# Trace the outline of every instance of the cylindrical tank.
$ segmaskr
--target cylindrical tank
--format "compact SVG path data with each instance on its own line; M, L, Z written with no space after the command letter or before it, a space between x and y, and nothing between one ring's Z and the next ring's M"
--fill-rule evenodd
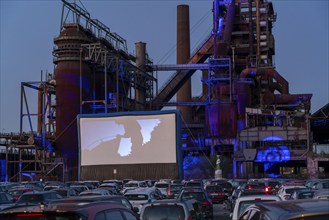
M84 57L80 50L81 44L90 43L90 39L78 24L66 24L64 29L54 41L58 48L54 50L55 59L53 63L57 64L55 69L56 89L56 143L55 141L56 149L60 156L66 159L67 163L67 170L65 178L67 180L76 180L78 173L78 151L77 116L80 112L81 105L80 101L89 100L91 95L90 82L91 69L87 63L79 57Z
M190 57L190 38L189 15L189 5L178 5L177 8L177 64L185 64L189 61ZM191 79L188 79L184 84L179 90L176 95L177 102L187 102L191 101ZM182 118L186 122L191 121L191 106L178 106L177 109L180 110Z
M236 104L232 103L221 103L219 104L214 104L206 106L206 122L207 134L205 134L209 137L220 138L235 138L237 133L237 119Z
M236 96L237 100L237 111L238 115L237 122L237 128L239 131L245 129L246 124L245 123L245 119L246 107L250 106L251 104L251 97L250 86L248 83L241 81L242 82L236 81L238 82L234 83L234 92Z

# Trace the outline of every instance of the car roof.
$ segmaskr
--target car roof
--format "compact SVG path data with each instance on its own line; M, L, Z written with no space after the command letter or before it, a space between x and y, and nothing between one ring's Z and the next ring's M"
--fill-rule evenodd
M274 202L261 203L250 206L250 208L255 207L258 209L266 211L267 215L274 219L285 219L294 218L303 215L304 217L311 216L314 214L328 214L329 200L327 199L318 200L316 199L303 199L299 200L294 200Z
M258 194L256 195L245 195L238 198L237 197L237 201L244 201L255 200L259 199L261 200L270 199L274 199L279 201L281 200L279 196L273 195Z
M125 194L125 195L136 194L144 194L142 195L153 193L151 192L155 192L155 189L153 188L135 188L137 189L128 190Z
M42 195L47 194L58 193L55 191L29 191L23 194L24 195L32 195L30 194L35 195Z
M84 209L82 210L90 209L94 211L101 210L101 209L118 208L122 208L126 209L128 208L119 203L114 202L110 201L96 201L94 202L81 202L61 203L57 203L49 205L41 205L21 206L17 206L2 210L0 214L8 213L31 212L35 213L36 212L45 212L49 211L64 212L74 212Z

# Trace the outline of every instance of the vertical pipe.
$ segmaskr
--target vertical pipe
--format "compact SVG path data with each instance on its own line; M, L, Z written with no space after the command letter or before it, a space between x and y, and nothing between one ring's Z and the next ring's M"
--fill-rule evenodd
M105 59L104 70L104 77L105 81L104 84L105 82L104 89L104 94L105 92L104 97L105 113L107 113L108 107L107 109L108 105L107 107L108 101L108 93L107 89L108 85L107 78L107 55L105 52L105 57L104 61Z
M138 68L136 76L138 80L137 79L137 83L135 86L137 87L136 92L137 110L141 110L144 108L145 102L146 101L145 94L146 90L144 86L145 85L144 81L142 84L143 76L144 72L146 71L145 67L146 61L146 43L142 42L137 42L136 44L135 42L136 56L136 65Z
M257 60L259 60L260 52L259 37L260 39L260 26L259 11L259 0L256 0L256 30L257 46Z
M79 91L80 95L79 93L80 105L79 103L80 109L80 114L82 114L82 48L80 48L80 58L79 62L80 60L79 65L79 85L80 89L79 87Z
M252 11L252 2L254 1L250 0L249 1L249 12L248 10L249 14L249 55L251 59L254 53L253 48L253 21L252 16L253 18Z
M116 59L116 111L119 112L119 70L120 72L119 65L119 59Z
M178 5L177 8L177 64L186 64L190 58L190 38L189 15L189 5ZM188 79L176 94L176 98L177 102L187 102L191 101L191 79ZM191 121L191 111L189 106L180 106L176 108L179 109L182 115L183 121L187 122Z

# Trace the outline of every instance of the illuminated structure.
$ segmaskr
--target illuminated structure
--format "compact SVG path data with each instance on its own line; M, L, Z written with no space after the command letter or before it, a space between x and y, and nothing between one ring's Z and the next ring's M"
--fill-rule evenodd
M41 152L47 150L47 141L51 143L56 152L56 160L48 153L35 163L40 163L44 174L58 173L57 168L65 170L65 180L76 179L78 163L78 150L76 120L78 114L160 110L165 106L175 106L182 111L185 122L182 126L182 141L185 158L184 165L187 169L202 167L199 178L210 178L214 173L216 159L219 155L224 177L252 177L275 176L289 174L306 174L306 167L310 168L308 176L314 175L312 162L308 155L311 150L312 136L310 129L310 106L311 94L290 94L288 82L275 69L273 58L275 54L274 39L272 28L276 18L272 3L265 0L215 0L213 6L213 30L191 55L188 44L183 44L177 53L177 64L169 65L154 65L146 53L146 44L142 42L136 43L136 55L128 54L125 40L96 19L91 18L90 14L75 3L69 3L63 0L63 9L60 34L53 40L56 46L53 52L54 56L55 73L43 82L34 86L39 92L38 130L34 136L30 146ZM189 35L188 5L182 5L177 8L178 17L177 28L177 43ZM199 97L191 97L189 80L197 70L203 70L203 94ZM158 81L152 73L172 70L176 71L167 83L163 85L161 91L156 91ZM169 102L175 94L178 94L176 103ZM69 14L73 17L73 21L66 20ZM33 165L34 170L39 170L39 165Z

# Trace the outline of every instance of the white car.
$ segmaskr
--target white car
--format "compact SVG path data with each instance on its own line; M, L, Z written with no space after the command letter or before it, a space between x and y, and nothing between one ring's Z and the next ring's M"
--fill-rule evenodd
M124 184L122 192L124 194L129 190L133 190L141 187L142 188L147 188L148 186L146 182L144 181L137 181L131 180L133 181L130 181L125 184Z
M291 195L295 190L297 188L307 188L306 186L296 185L284 185L280 187L277 193L278 196L283 200L290 200Z
M170 195L170 186L171 186L170 182L160 181L158 183L157 181L154 185L154 187L158 188L165 197L168 198Z
M242 196L236 199L236 200L232 215L232 220L238 220L239 218L249 206L254 204L259 203L274 201L281 201L281 198L275 195L249 195L247 196Z
M131 203L133 207L137 207L139 211L138 210L138 214L140 214L141 209L144 204L147 203L155 201L161 199L158 193L155 189L151 188L137 188L133 190L128 190L124 195L130 202Z

